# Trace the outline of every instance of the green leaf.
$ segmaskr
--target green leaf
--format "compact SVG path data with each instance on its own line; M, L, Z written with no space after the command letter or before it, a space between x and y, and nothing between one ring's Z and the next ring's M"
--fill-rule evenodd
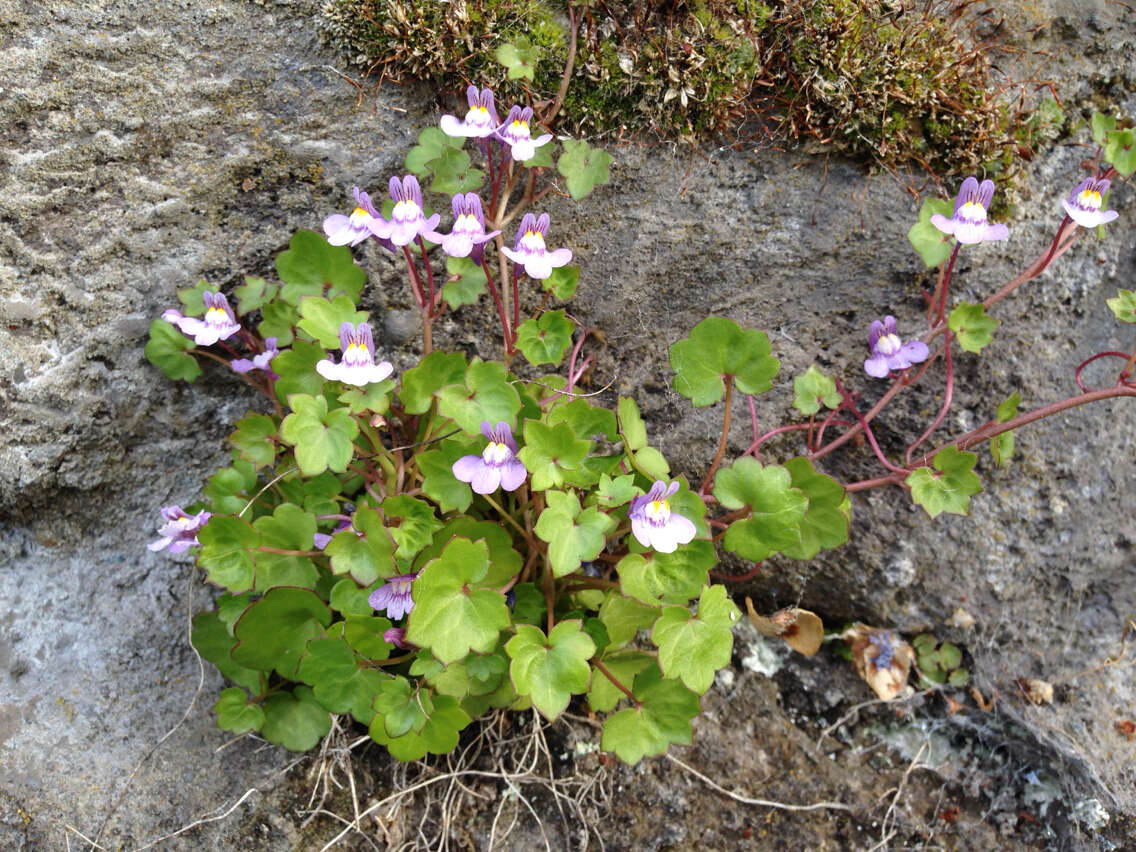
M951 643L945 642L939 647L939 657L940 663L944 669L949 670L955 669L961 664L962 658L962 654L959 648Z
M414 605L407 622L407 640L429 650L444 665L462 659L472 650L487 654L496 647L500 631L509 627L512 621L503 594L493 590L471 586L484 578L488 571L488 546L483 542L473 542L463 538L455 538L445 548L440 556L425 565L414 583L413 592Z
M309 686L295 686L293 692L277 692L267 697L263 705L265 720L260 733L268 742L283 746L292 751L303 752L315 747L331 729L331 719L328 711L319 704Z
M607 751L613 751L624 763L635 764L644 757L663 754L672 744L689 744L693 741L691 720L700 712L698 696L676 680L663 680L658 667L651 665L636 677L632 690L640 705L620 710L605 721L600 747Z
M346 322L357 325L368 320L368 312L356 311L354 301L346 295L339 295L332 301L322 297L306 296L299 301L299 314L301 318L298 323L298 327L313 338L326 349L332 350L340 348L339 330L342 323Z
M293 413L287 416L281 424L280 435L288 443L294 445L296 460L303 476L314 476L328 469L338 472L345 471L354 454L353 440L358 433L358 425L346 409L340 408L329 411L327 399L322 396L312 396L304 394L293 394L287 398Z
M452 468L455 462L466 455L479 454L474 443L463 437L445 440L436 445L436 449L417 454L418 467L423 476L422 486L423 492L439 506L444 513L455 510L463 512L468 509L472 501L472 491L470 485L455 478Z
M1116 117L1094 112L1091 120L1092 138L1099 145L1103 146L1106 142L1107 134L1115 129L1116 123Z
M547 638L539 628L529 625L518 625L516 635L504 646L511 660L510 673L517 694L531 696L533 705L550 721L555 720L567 707L572 695L585 692L588 688L591 672L588 661L596 650L595 642L583 630L580 620L567 620L556 624Z
M350 387L337 397L338 401L344 404L352 414L367 412L385 414L389 408L391 394L394 388L394 382L390 379L385 379L377 383L370 383L363 387Z
M168 379L192 382L201 374L201 369L195 358L186 353L195 346L194 341L182 334L176 327L162 319L156 319L151 322L149 330L149 339L144 349L144 354L148 361L161 369Z
M460 258L446 257L446 270L449 277L442 287L442 297L452 310L464 305L475 304L486 291L487 279L485 268L468 257Z
M931 221L931 216L937 213L949 218L953 216L954 208L953 202L942 199L926 198L923 202L918 215L918 222L909 229L907 236L910 243L919 254L928 268L937 267L947 260L954 248L954 238L939 230Z
M960 451L955 446L947 446L933 458L934 473L929 467L919 467L906 478L906 484L910 487L913 500L924 508L930 517L934 518L943 513L966 515L971 496L980 492L982 488L979 478L972 470L977 460L977 454Z
M617 567L621 588L624 594L651 605L660 603L683 604L700 594L708 579L708 570L718 563L713 543L706 540L696 539L670 554L655 553L650 559L640 554L631 554L621 560Z
M184 308L185 316L202 316L205 312L203 296L205 292L217 293L220 287L208 283L205 279L199 279L193 287L179 290L177 295Z
M294 329L300 317L295 306L283 301L274 301L263 306L262 311L262 320L257 328L259 333L263 338L276 337L278 347L285 347L294 340ZM274 371L278 362L273 359Z
M578 470L591 447L590 441L577 438L572 427L564 423L551 426L536 420L527 420L524 425L524 445L516 455L530 473L531 487L535 490L543 490L562 486L566 479L565 473Z
M804 493L808 500L807 512L801 522L799 542L781 548L782 554L795 559L811 559L822 549L831 549L839 546L848 540L851 511L851 503L843 487L834 479L824 474L816 472L811 462L802 456L787 461L784 466L790 473L792 486Z
M372 705L383 683L391 677L372 668L361 668L355 654L343 638L312 639L308 644L306 655L301 659L297 677L302 681L312 686L314 696L322 706L334 713L349 713L362 724L369 724L375 714Z
M1129 129L1113 129L1106 134L1104 157L1106 161L1110 163L1122 177L1127 178L1136 170L1136 131Z
M392 627L392 623L386 618L375 616L348 615L343 623L342 635L353 650L365 659L377 661L388 659L394 646L383 638L385 632ZM367 594L367 590L361 590L362 594Z
M443 131L436 127L430 127L422 130L418 137L418 144L409 151L405 159L405 165L407 170L415 174L419 179L424 181L432 176L433 171L428 164L441 156L446 149L462 149L465 139L447 136Z
M634 651L604 657L601 661L604 666L616 679L629 688L634 681L636 675L653 662L652 658L646 654ZM596 669L591 678L591 684L587 694L589 706L595 712L610 712L626 697L625 693L612 683L606 675Z
M462 383L467 369L466 357L459 353L446 353L436 349L421 360L417 366L402 373L402 383L399 396L405 410L411 414L421 414L426 412L429 408L435 393L445 386Z
M324 384L324 380L315 369L316 364L327 356L322 348L315 344L296 340L291 349L283 351L272 360L272 369L280 376L275 385L275 393L279 400L286 401L289 396L298 393L315 396L321 394Z
M265 671L274 669L285 679L295 679L301 656L305 653L308 640L322 636L332 617L331 611L315 592L305 589L278 587L268 590L261 599L248 608L233 627L238 642L231 654L233 660L241 665Z
M556 147L555 144L545 144L536 147L534 155L528 159L521 162L520 165L527 169L538 169L551 168L554 164L552 154ZM549 289L546 283L545 289Z
M539 53L526 36L519 36L513 42L499 45L495 52L496 59L508 69L508 79L513 80L523 78L530 80L534 79L535 64Z
M272 463L275 458L276 445L272 439L276 437L278 425L275 419L269 415L250 413L238 421L236 430L228 439L241 456L258 468Z
M477 169L471 168L471 157L463 150L445 146L438 156L427 164L435 177L429 187L431 191L447 195L469 192L480 187L484 178L484 173Z
M341 293L357 303L366 281L366 272L355 264L350 249L346 246L331 246L323 235L307 230L298 230L291 240L289 249L277 256L275 265L278 276L282 282L281 299L298 307L303 296L325 296L333 299Z
M445 754L456 749L459 739L459 733L471 720L461 707L458 700L452 696L439 695L431 699L428 705L430 710L424 717L420 728L412 728L396 738L387 735L387 727L381 714L376 716L370 727L370 736L377 742L386 746L391 755L401 761L411 761L420 759L428 753Z
M605 652L610 653L621 648L634 639L640 630L648 629L655 623L660 611L658 607L644 604L613 589L607 592L599 611L599 617L607 631L609 639Z
M771 356L771 345L765 333L757 330L743 330L736 322L718 317L708 317L696 325L689 337L673 343L669 350L670 364L676 374L673 384L675 390L698 407L705 407L720 400L725 390L724 376L733 376L738 389L745 394L758 394L770 389L780 366L779 360Z
M572 334L575 328L575 323L568 319L562 309L544 312L538 320L527 320L518 327L516 344L529 363L535 366L546 364L559 364L572 343Z
M615 416L610 410L591 405L587 400L577 399L556 404L548 412L544 421L552 427L560 423L567 423L578 437L589 440L601 437L609 441L615 441L618 437Z
M761 561L771 554L799 543L801 536L800 528L807 509L808 499L802 491L792 486L790 473L786 468L775 465L763 466L750 456L737 459L732 468L720 470L715 478L714 495L724 507L736 510L748 505L752 511L751 516L733 522L727 530L723 542L727 549L749 560Z
M484 420L494 424L504 421L512 425L521 407L521 401L516 389L510 382L507 369L499 362L485 362L475 356L466 371L463 385L451 385L438 391L439 411L442 415L453 419L468 435L480 435L480 425Z
M556 577L562 577L579 569L581 562L596 559L606 543L606 535L615 525L615 519L592 507L582 510L575 494L549 490L545 495L547 503L536 524L535 532L538 537L549 544L548 553L553 573Z
M237 514L243 510L249 499L249 494L255 490L257 475L253 465L240 459L235 452L232 467L222 468L211 476L204 491L212 506L214 513Z
M486 588L500 588L521 572L523 561L520 555L513 547L513 540L507 529L498 523L490 521L480 521L468 516L459 516L446 523L435 535L431 544L419 554L415 561L418 567L439 556L452 539L460 537L473 541L482 541L488 546L490 563L488 572L479 583ZM544 604L541 596L542 613Z
M815 365L811 365L804 374L794 379L794 387L795 395L793 406L804 415L814 415L819 411L822 403L829 409L837 409L840 405L842 399L836 388L835 381L821 372Z
M568 301L573 297L577 289L581 267L569 265L553 269L551 275L542 281L543 290L552 292L555 298L561 301ZM537 149L539 153L550 146L546 146ZM524 164L531 165L533 161L529 160Z
M329 596L329 606L335 611L345 615L370 616L374 612L368 601L371 588L360 588L356 581L349 577L344 577L335 583Z
M230 633L225 623L216 612L201 612L192 619L191 643L202 658L214 664L225 678L257 694L264 691L267 681L265 672L239 665L230 657L237 640Z
M395 555L399 559L410 560L431 542L433 535L442 525L435 515L432 507L424 501L404 495L394 495L385 499L382 504L382 509L388 520L396 517L400 522L396 525L389 525L388 530L398 547Z
M316 528L315 516L290 503L278 505L272 515L259 517L252 526L261 533L261 546L283 551L306 551L311 549ZM256 591L263 591L273 586L293 586L314 589L320 576L310 557L260 551L257 554L257 569L254 587Z
M608 167L615 159L603 149L591 147L585 140L564 139L563 150L557 165L559 173L565 178L568 190L573 199L580 199L591 193L594 187L608 183L610 179Z
M1118 319L1127 323L1136 322L1136 290L1119 289L1117 298L1106 299L1106 304Z
M376 510L368 506L359 506L352 518L352 526L335 534L324 550L330 558L332 571L337 575L349 574L360 586L370 586L379 579L390 577L397 573L394 555L395 543L390 531L385 526L382 518Z
M950 673L948 680L949 685L956 688L962 688L969 684L969 675L966 669L958 668Z
M647 436L645 424L634 399L629 397L620 397L618 403L618 416L620 432L627 450L634 451L641 449L647 445Z
M724 585L705 586L700 598L697 617L684 607L665 607L655 624L650 638L659 649L659 665L666 678L678 678L696 694L703 694L713 682L716 671L729 664L732 650L733 626L740 616L740 611L728 597Z
M209 581L225 588L234 593L241 593L252 589L255 575L255 565L251 551L260 544L260 534L247 523L238 518L218 515L210 518L208 523L199 531L198 538L202 546L198 559L199 563L207 572Z
M242 316L262 308L276 298L279 288L275 283L270 283L263 278L252 276L245 276L245 284L235 289L234 294L237 300L237 314Z
M217 723L219 728L239 735L260 729L266 718L264 710L258 705L249 703L246 691L239 687L223 689L213 708L218 717Z
M634 484L635 476L632 474L621 475L613 478L605 474L601 476L597 485L592 493L588 496L589 501L603 508L612 508L625 505L642 492Z
M1015 444L1013 430L996 435L990 442L990 450L995 463L1000 467L1008 464L1013 455ZM1015 392L998 406L996 414L996 423L1008 422L1017 416L1019 406L1022 400L1020 393Z
M992 341L992 332L1000 325L1000 321L985 314L985 307L981 304L971 304L963 302L953 309L948 318L948 328L957 335L961 347L967 351L977 353Z

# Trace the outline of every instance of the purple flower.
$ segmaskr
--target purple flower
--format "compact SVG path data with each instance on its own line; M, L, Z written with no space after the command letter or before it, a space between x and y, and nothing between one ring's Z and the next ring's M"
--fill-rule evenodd
M316 364L316 371L326 379L339 381L360 387L381 381L391 375L393 367L389 362L383 361L376 364L374 360L374 345L371 329L368 323L361 323L356 326L349 322L343 322L339 332L342 354L341 362L337 364L332 359L323 359Z
M383 641L393 645L400 649L408 649L414 647L412 644L406 642L405 637L407 632L405 628L393 627L383 632Z
M1102 210L1104 196L1110 187L1109 179L1098 179L1089 177L1082 181L1071 193L1067 199L1061 201L1066 212L1075 223L1083 227L1090 228L1111 222L1120 214L1114 210Z
M864 363L864 369L871 376L884 379L892 370L902 370L928 359L929 353L927 345L918 339L904 344L897 333L896 319L888 314L883 322L873 321L870 327L869 340L871 355Z
M174 325L185 334L192 337L198 346L208 346L232 336L241 328L224 294L218 292L204 291L202 295L206 310L202 318L188 317L173 309L169 309L162 314L162 319Z
M519 161L525 161L535 156L535 148L546 144L553 138L551 134L544 134L534 140L531 136L530 123L533 117L533 109L529 107L512 106L505 122L496 132L496 137L509 146L512 159Z
M877 630L867 636L871 647L874 647L876 652L874 656L868 657L868 661L878 668L883 669L890 667L895 655L895 639L892 633L886 630Z
M378 611L385 611L387 616L393 620L401 619L413 609L414 603L411 594L413 581L417 578L418 572L389 577L387 583L372 592L368 598L369 606Z
M487 87L479 92L477 86L471 85L467 89L467 97L469 108L464 120L459 122L455 116L446 114L442 118L440 124L442 130L447 136L482 138L490 136L496 131L500 123L495 107L493 94Z
M408 245L420 235L432 242L441 242L442 236L434 231L440 219L440 214L435 213L428 220L423 213L421 189L416 177L412 175L407 175L401 180L397 177L391 177L389 185L390 196L396 202L389 222L380 217L372 218L368 225L372 233L381 240L388 239L394 245L399 247Z
M465 194L455 194L452 199L452 208L455 221L450 234L443 237L441 243L443 251L449 256L457 258L469 256L475 249L499 234L500 229L486 234L484 216L480 199L476 193L470 192Z
M1008 228L1003 224L991 224L987 222L987 213L994 191L994 183L990 180L984 180L980 185L975 177L969 177L964 180L956 199L953 216L949 219L941 214L932 214L931 223L942 232L955 236L959 243L966 244L1000 240L1008 237Z
M242 373L247 373L255 369L264 371L276 377L270 367L271 361L279 353L276 345L277 337L270 337L265 340L265 351L257 354L251 359L242 358L233 360L230 365L235 372Z
M182 553L191 546L199 544L197 534L211 516L211 512L203 511L194 516L189 516L176 504L161 509L161 516L165 522L158 531L162 537L147 546L152 553L166 548L172 554Z
M373 236L370 224L376 220L382 221L382 218L372 203L368 193L361 191L357 186L352 189L357 206L349 216L341 214L333 214L324 219L323 228L328 241L331 245L338 246L347 245L354 246Z
M459 481L470 483L473 491L479 494L491 494L500 486L506 491L512 491L520 487L527 477L527 470L522 462L516 458L518 448L507 422L500 422L492 429L488 421L482 421L481 432L489 441L481 455L467 455L457 460L452 467L453 474Z
M331 534L316 532L313 536L313 543L314 547L320 550L324 550L331 541L333 536L338 533L352 527L352 520L349 518L341 521L334 529ZM354 508L349 508L351 504L347 504L344 509L349 514L354 514ZM364 533L356 532L357 537L362 537Z
M647 494L636 497L631 502L629 513L633 535L643 547L651 547L660 553L673 553L678 545L690 542L696 534L696 527L692 521L671 511L668 499L679 489L679 481L674 481L668 486L662 481L656 481Z
M517 232L514 250L505 247L501 250L509 258L523 267L527 275L534 279L547 279L551 274L553 268L565 266L572 258L572 251L563 247L550 252L546 249L545 238L551 219L547 213L541 214L539 219L531 213L526 213Z

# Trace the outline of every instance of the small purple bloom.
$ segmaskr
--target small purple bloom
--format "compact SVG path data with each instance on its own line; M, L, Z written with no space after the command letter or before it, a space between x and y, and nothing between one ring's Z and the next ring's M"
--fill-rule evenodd
M512 106L505 122L496 132L496 137L509 146L512 159L519 161L525 161L535 156L535 148L546 144L553 138L551 134L544 134L535 139L531 137L530 123L533 117L533 109L529 107Z
M450 234L443 237L441 243L443 251L449 256L457 258L468 257L475 249L502 232L496 230L487 234L482 206L479 196L474 192L455 194L452 199L452 208L455 221Z
M405 637L407 632L405 628L393 627L383 632L383 641L393 645L400 649L408 649L414 646L406 642Z
M531 213L526 213L517 232L514 249L502 248L503 253L512 260L523 267L527 275L534 279L547 279L552 273L553 268L565 266L572 258L572 251L563 247L549 252L546 247L545 238L551 219L547 213L541 214L539 219Z
M471 85L467 89L467 98L469 109L464 119L460 121L453 115L444 115L439 125L445 134L452 137L463 137L484 138L492 135L501 123L495 108L493 93L487 87L479 92L477 86Z
M884 630L879 630L868 635L869 642L876 650L875 656L868 659L877 669L884 669L891 666L895 652L894 637L890 631Z
M261 370L268 373L274 377L276 377L270 367L271 362L279 353L276 345L277 337L270 337L265 340L265 351L257 354L251 359L242 358L233 360L230 365L235 372L242 373L247 373L253 370Z
M1071 193L1067 199L1061 201L1066 212L1075 223L1083 227L1090 228L1111 222L1120 214L1114 210L1102 210L1104 196L1110 187L1109 179L1098 179L1089 177L1082 181Z
M420 235L426 239L436 243L441 242L442 236L435 231L441 215L436 213L427 219L423 213L421 188L415 175L407 175L401 180L397 177L391 177L389 185L390 196L395 202L390 221L379 218L372 218L368 225L372 233L381 240L388 239L393 245L401 247L410 244Z
M987 213L994 191L994 182L988 179L979 184L976 178L968 177L964 181L956 198L953 216L949 219L941 214L932 214L931 223L942 232L955 236L959 243L966 244L1000 240L1008 237L1008 227L1003 224L992 224L987 222Z
M631 502L629 513L633 535L643 547L651 547L661 553L673 553L678 545L690 542L696 534L695 524L687 518L671 511L668 498L681 487L678 481L671 482L669 488L664 481L656 481L647 494L636 497Z
M490 441L481 455L467 455L457 460L452 467L453 474L459 481L470 483L474 492L484 495L492 493L500 487L507 491L512 491L520 487L527 477L527 470L524 465L516 456L518 448L507 423L499 422L492 428L487 420L481 423L482 434Z
M188 317L173 309L169 309L162 314L162 319L174 325L185 334L192 337L198 346L207 346L228 338L239 331L241 327L228 303L226 296L218 292L204 291L202 295L206 310L202 318Z
M896 319L888 314L883 322L873 321L870 327L869 340L871 355L864 363L864 369L871 376L878 378L887 377L890 371L906 369L917 363L925 361L929 355L929 350L926 344L919 340L914 340L904 344L897 333Z
M337 365L332 359L323 359L316 364L316 371L326 379L339 381L360 387L383 380L393 373L393 367L389 362L383 361L376 364L374 360L374 345L370 325L365 322L356 326L349 322L344 322L339 330L342 355L341 361Z
M378 611L385 611L387 616L393 620L401 619L413 609L414 603L411 593L413 582L419 574L415 572L388 578L387 583L372 592L368 598L369 606Z
M199 544L197 534L211 516L211 512L203 511L193 516L188 515L176 504L161 509L161 515L165 523L161 526L159 532L162 537L147 546L152 553L166 548L172 554L180 554L191 546Z
M328 241L331 245L338 246L347 245L354 246L373 236L371 225L375 220L383 221L373 204L368 194L357 187L352 188L357 206L349 216L341 214L333 214L324 219L323 228Z
M331 541L334 535L352 527L352 520L348 518L341 521L334 529L331 534L316 532L313 536L313 543L314 547L320 550L324 550ZM345 509L349 514L353 514L353 508L349 508L351 504L346 504ZM362 537L364 533L356 532L357 536Z

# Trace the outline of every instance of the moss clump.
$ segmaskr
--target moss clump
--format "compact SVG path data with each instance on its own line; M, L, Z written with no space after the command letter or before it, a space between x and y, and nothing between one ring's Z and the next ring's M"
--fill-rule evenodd
M837 151L894 171L914 161L941 176L982 171L1005 177L1019 157L1027 158L1061 126L1060 111L1024 111L1017 85L992 86L988 45L970 46L961 35L954 4L942 0L913 10L903 3L881 3L868 0L689 0L607 0L572 4L579 27L575 70L560 119L572 132L609 133L653 131L665 136L695 138L725 133L751 138L775 133L794 141L816 139ZM538 103L554 99L568 51L568 8L551 0L464 0L424 4L398 0L327 0L321 26L357 63L387 78L429 78L447 90L459 90L469 81L492 86L504 103L527 99ZM510 81L494 56L495 47L522 37L529 39L537 55L534 80Z

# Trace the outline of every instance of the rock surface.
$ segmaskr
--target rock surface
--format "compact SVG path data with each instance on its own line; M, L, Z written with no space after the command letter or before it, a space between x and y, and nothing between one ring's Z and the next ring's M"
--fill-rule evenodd
M187 613L207 597L187 562L148 553L159 505L193 499L247 400L234 378L212 370L194 386L171 385L141 357L148 323L200 276L230 288L245 274L266 274L293 232L340 208L352 184L378 188L397 170L418 129L437 120L428 93L389 85L361 103L319 41L310 4L78 2L17 0L0 5L0 157L0 596L0 847L61 849L86 837L134 849L203 817L220 817L171 842L175 848L298 847L339 832L328 820L301 828L305 780L285 773L294 757L247 739L228 746L207 712L221 680L209 669L202 677L186 639ZM905 720L861 719L837 749L841 771L807 775L809 741L869 693L836 658L795 661L770 680L743 667L748 639L737 646L737 687L715 690L692 751L675 755L730 787L792 801L847 800L861 816L777 817L787 839L808 827L818 848L856 848L879 833L865 822L915 754L901 735L930 727L957 748L955 770L918 783L903 818L912 838L928 824L970 849L1123 842L1136 810L1136 751L1115 725L1136 713L1130 666L1091 670L1117 651L1124 622L1135 614L1136 408L1119 403L1069 413L1018 434L1019 457L1007 471L982 461L984 487L972 517L928 520L896 489L857 497L852 544L811 563L775 563L747 589L762 610L802 600L834 626L851 618L949 638L968 648L977 685L997 708L946 716L936 699L912 705ZM889 311L915 328L926 278L903 237L917 207L897 183L803 155L721 149L694 155L664 147L619 147L614 181L578 206L552 205L556 240L574 248L584 271L574 313L610 333L596 376L637 397L675 468L696 476L714 453L721 407L696 411L668 390L667 346L710 312L769 330L783 367L778 387L760 400L759 417L771 427L785 417L792 377L813 361L875 395L861 373L867 323ZM1136 208L1130 188L1117 186L1111 202L1123 214L1104 242L1082 241L1058 266L995 311L1003 324L983 358L959 357L960 393L944 432L982 423L1013 389L1031 407L1070 393L1072 368L1092 351L1131 348L1132 332L1114 322L1102 301L1136 279ZM1024 32L1042 24L1031 47L1052 52L1062 95L1076 108L1091 102L1136 113L1136 19L1120 4L1053 1L1014 5ZM605 771L623 787L611 828L633 844L727 847L765 815L697 787L673 763ZM1005 243L965 252L956 278L959 297L975 299L1000 285L1044 246L1085 149L1064 146L1038 159ZM406 341L405 299L392 268L370 254L372 309L390 312L385 346ZM901 447L936 407L935 380L909 394L879 432L887 447ZM1013 684L1019 676L1055 682L1055 704L1032 706ZM939 785L948 784L970 822L935 823ZM463 321L439 329L442 345L478 345L479 327ZM833 461L832 473L855 479L871 468L863 448ZM1013 756L998 770L967 757L980 743ZM881 741L897 763L886 766L855 756ZM749 415L739 399L733 449L743 449ZM379 793L394 783L383 760L370 757ZM976 619L972 631L946 624L958 606ZM708 807L727 815L705 836Z

